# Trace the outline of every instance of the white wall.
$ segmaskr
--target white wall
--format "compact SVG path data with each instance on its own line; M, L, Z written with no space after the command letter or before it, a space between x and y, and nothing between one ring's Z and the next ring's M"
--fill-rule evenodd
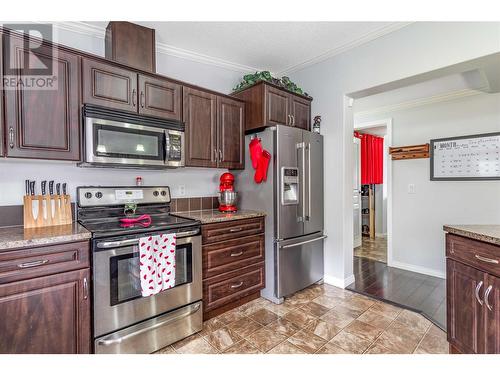
M444 234L441 227L445 224L500 224L500 181L430 181L430 159L411 159L413 160L392 161L392 213L393 217L392 240L392 265L415 270L438 276L445 276ZM500 131L500 94L479 94L451 101L436 103L388 113L367 114L356 119L362 121L374 121L392 117L392 127L393 145L398 146L428 143L430 139L467 135ZM408 194L408 184L415 184L416 194Z
M322 133L325 137L325 153L324 158L325 182L325 230L328 235L325 245L325 282L343 286L353 281L352 258L352 154L351 150L353 125L352 112L348 107L347 94L400 80L500 51L500 23L432 23L422 22L413 24L366 44L324 61L290 74L290 78L296 82L314 97L312 104L312 116L322 115Z
M77 186L84 185L106 185L135 184L135 176L143 176L145 185L161 184L170 185L173 198L178 196L178 186L182 184L186 186L186 196L205 196L214 195L217 190L219 176L225 170L217 169L186 168L177 170L157 171L141 171L110 169L88 169L79 168L73 163L61 162L2 159L0 161L0 206L22 204L22 196L24 192L24 179L52 179L68 183L69 191L75 198L74 192ZM181 80L224 93L229 93L245 73L164 54L157 51L157 72ZM104 39L95 35L61 29L55 29L54 40L59 43L94 54L104 56Z

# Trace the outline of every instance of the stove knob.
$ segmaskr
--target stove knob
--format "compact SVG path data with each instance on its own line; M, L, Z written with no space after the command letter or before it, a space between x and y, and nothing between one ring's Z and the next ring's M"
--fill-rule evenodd
M97 192L95 195L96 198L101 199L103 195L102 192Z
M167 196L166 191L161 191L161 195L164 196L166 196L166 194Z
M85 192L85 198L90 199L92 198L92 193L91 192L87 192L86 194Z
M159 194L159 192L158 191L154 191L153 194L156 198Z

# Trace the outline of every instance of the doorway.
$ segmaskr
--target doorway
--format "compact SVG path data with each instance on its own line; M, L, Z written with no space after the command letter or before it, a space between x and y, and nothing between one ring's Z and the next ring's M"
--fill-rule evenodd
M388 264L388 177L388 170L390 166L387 161L387 153L390 142L391 118L374 123L359 123L354 126L355 134L353 142L354 158L353 210L354 220L353 236L354 240L353 252L355 257ZM372 139L383 143L383 147L379 149L377 157L381 158L382 178L368 179L366 171L362 174L362 167L367 168L366 164L373 164L371 159L373 155L366 147L362 150L361 143L368 135Z

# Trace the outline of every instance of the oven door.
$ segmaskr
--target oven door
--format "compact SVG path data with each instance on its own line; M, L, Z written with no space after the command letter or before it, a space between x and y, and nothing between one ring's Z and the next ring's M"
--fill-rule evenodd
M198 230L177 233L178 237L176 243L176 283L174 287L149 297L141 297L139 266L139 236L130 238L119 238L96 240L93 247L94 291L94 338L189 304L202 299L201 238Z
M165 143L165 129L153 127L88 117L85 120L86 162L96 164L124 164L127 166L165 166L165 158L166 152Z

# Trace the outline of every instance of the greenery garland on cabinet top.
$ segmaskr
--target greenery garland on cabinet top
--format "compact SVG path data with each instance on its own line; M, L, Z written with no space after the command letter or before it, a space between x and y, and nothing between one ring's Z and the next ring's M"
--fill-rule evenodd
M239 91L249 87L261 81L265 81L274 84L283 88L291 92L309 97L311 97L287 77L285 75L280 79L273 77L269 71L263 71L252 74L248 74L243 76L243 80L233 89L233 93Z

